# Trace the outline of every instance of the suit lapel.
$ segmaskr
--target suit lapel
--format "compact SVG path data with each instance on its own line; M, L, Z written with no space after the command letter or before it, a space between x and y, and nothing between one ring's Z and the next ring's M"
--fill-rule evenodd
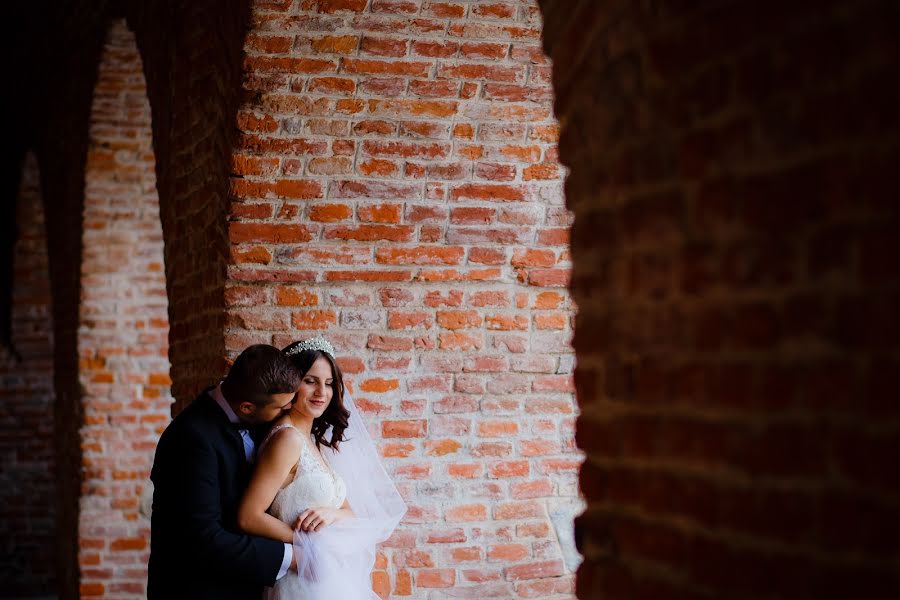
M203 394L205 402L211 415L213 420L222 433L222 436L232 444L237 451L242 463L245 462L245 455L243 441L235 426L229 421L227 416L212 396L210 392L212 388Z

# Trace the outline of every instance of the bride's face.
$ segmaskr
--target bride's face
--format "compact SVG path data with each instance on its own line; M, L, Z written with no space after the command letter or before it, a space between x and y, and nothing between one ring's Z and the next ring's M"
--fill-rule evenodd
M317 418L321 416L332 399L333 391L333 375L330 363L324 357L320 357L313 364L304 376L297 392L296 400L293 406L293 410L306 417Z

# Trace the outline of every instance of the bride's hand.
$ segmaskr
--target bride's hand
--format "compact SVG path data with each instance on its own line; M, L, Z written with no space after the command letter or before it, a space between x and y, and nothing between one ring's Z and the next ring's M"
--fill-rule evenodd
M317 531L324 527L332 524L338 520L338 510L329 508L315 508L303 511L298 517L294 527L295 530L312 531Z

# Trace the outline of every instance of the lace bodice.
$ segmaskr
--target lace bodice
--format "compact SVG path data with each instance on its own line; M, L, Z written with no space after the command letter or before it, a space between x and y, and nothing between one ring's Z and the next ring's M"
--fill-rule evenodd
M308 508L316 508L325 507L338 508L344 503L346 496L346 485L342 478L315 456L310 440L304 439L293 480L277 493L268 512L285 523L293 524L299 514ZM286 428L290 428L300 432L290 424L275 426L269 433L262 445L266 444L276 432Z

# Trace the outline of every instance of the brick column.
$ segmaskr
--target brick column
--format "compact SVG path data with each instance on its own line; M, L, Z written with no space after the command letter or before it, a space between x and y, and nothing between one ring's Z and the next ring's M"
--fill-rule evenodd
M560 157L570 169L566 203L574 212L572 294L580 309L576 322L578 444L588 455L579 480L590 507L578 524L586 560L578 572L579 598L885 598L897 595L900 482L895 462L900 439L897 372L900 365L900 273L897 268L900 215L895 192L900 133L896 3L828 0L806 8L797 3L722 2L650 3L543 0L545 46L554 62L555 109L562 123Z

